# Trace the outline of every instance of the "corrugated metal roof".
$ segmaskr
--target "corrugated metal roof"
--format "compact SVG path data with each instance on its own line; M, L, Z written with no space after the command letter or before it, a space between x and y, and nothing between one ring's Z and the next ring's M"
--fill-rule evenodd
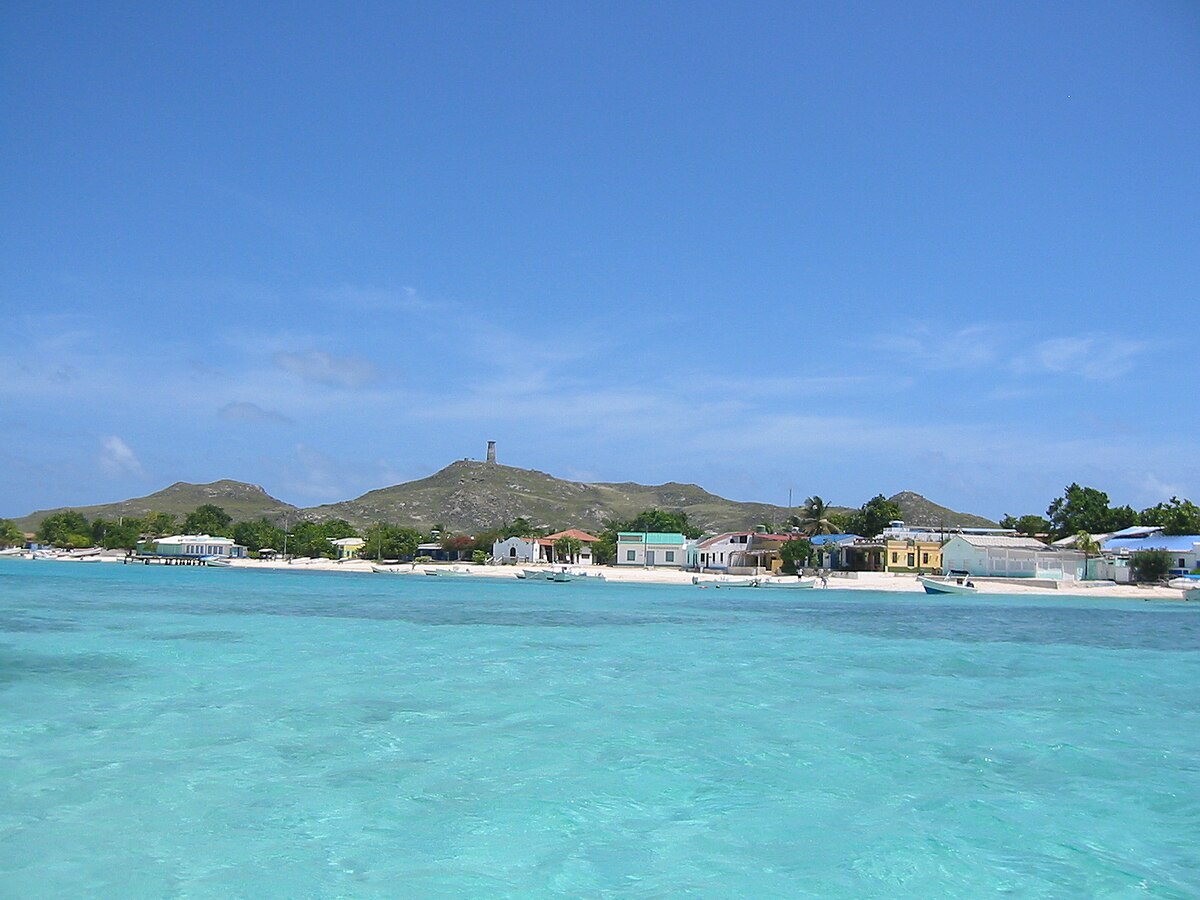
M975 547L982 548L992 547L996 548L1044 550L1049 549L1048 546L1035 538L993 535L954 534L951 539L957 539L962 540Z
M1157 535L1148 537L1138 538L1133 537L1119 538L1115 537L1101 544L1104 551L1117 551L1136 552L1142 550L1164 549L1170 552L1183 553L1191 552L1196 544L1200 542L1200 535L1180 535L1176 536Z

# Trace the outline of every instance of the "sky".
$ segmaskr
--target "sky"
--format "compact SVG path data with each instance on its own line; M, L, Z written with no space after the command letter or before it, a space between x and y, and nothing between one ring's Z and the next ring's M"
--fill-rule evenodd
M693 482L728 498L785 504L814 494L847 507L906 489L987 517L1041 512L1074 481L1141 509L1174 495L1200 500L1200 6L1194 2L820 3L65 3L12 1L0 9L0 516L137 497L179 481L246 480L297 506L334 501L427 475L496 441L500 462L582 481Z

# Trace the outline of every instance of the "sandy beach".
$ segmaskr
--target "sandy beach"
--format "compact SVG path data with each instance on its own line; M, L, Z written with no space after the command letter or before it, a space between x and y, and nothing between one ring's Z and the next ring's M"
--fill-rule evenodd
M1182 591L1160 586L1118 585L1106 582L1064 583L1059 588L1022 584L1016 581L1000 582L981 580L978 584L981 594L1027 595L1172 601L1183 601ZM828 590L846 590L925 594L915 574L858 572L831 574L828 584ZM233 568L303 571L329 571L374 575L371 562L360 560L297 559L290 561L241 559L232 561ZM589 569L602 573L608 582L691 585L694 573L676 570L594 566ZM477 566L463 563L457 567L470 569L470 577L506 579L515 579L517 568L510 566ZM392 576L378 575L374 577L430 577L423 574L426 568L449 567L444 564L413 565L405 563L390 567L394 572Z

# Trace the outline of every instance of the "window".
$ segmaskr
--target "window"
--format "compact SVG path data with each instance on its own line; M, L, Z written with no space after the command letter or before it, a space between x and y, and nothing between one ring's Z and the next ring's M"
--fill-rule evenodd
M927 565L929 561L928 553L923 551L922 556L922 565Z
M891 562L895 565L898 561L898 552L893 551L891 554Z
M633 550L627 550L626 555L626 561L635 561L636 556L636 552Z
M907 553L907 566L910 568L914 567L915 563L915 553Z
M675 555L674 551L665 551L665 558L666 562L674 562Z

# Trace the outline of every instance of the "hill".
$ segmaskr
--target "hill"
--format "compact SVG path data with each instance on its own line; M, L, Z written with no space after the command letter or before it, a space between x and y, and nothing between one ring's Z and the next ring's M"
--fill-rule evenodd
M231 480L222 480L206 484L176 483L164 489L146 496L112 503L78 507L66 507L37 511L14 522L23 531L34 531L45 517L69 509L82 513L90 520L101 518L112 520L124 516L141 517L152 512L171 513L181 518L199 506L209 504L220 506L237 521L265 516L272 519L282 518L285 513L297 513L297 508L269 495L259 486Z
M900 507L904 521L910 525L920 525L936 527L998 527L997 523L980 516L957 512L934 503L921 495L910 491L903 491L888 499Z
M655 507L684 511L696 526L713 531L748 527L763 521L782 521L788 511L770 504L733 502L712 494L695 485L672 483L650 486L628 483L587 483L566 481L538 471L462 459L424 479L371 491L356 499L304 510L305 518L341 517L360 527L376 521L402 522L426 528L439 524L456 531L495 526L520 516L539 526L599 529L608 520L630 518L645 509Z
M270 496L260 486L227 480L203 484L178 483L148 496L113 503L71 508L91 519L143 516L150 512L170 512L181 518L198 506L210 503L221 507L237 521L262 517L278 521L286 514L295 519L344 518L358 529L382 521L428 529L438 525L459 533L500 525L521 516L536 525L556 528L579 527L598 531L607 521L627 519L646 509L657 508L685 512L692 523L708 532L750 529L764 522L782 524L793 511L772 504L733 501L717 496L694 484L591 483L566 481L543 472L462 459L425 478L371 491L353 500L300 509ZM900 506L905 522L938 526L994 525L988 519L943 508L914 492L903 492L889 498ZM62 509L41 510L15 521L22 530L33 531L46 516Z

